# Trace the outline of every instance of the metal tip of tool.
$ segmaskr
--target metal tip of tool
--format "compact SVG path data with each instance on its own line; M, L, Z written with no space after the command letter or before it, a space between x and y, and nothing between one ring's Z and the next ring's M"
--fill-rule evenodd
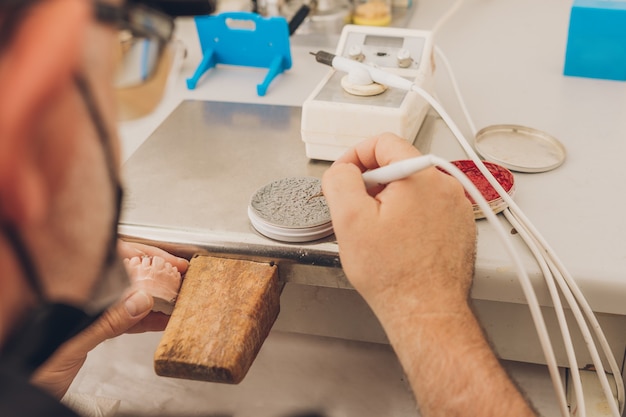
M307 203L308 202L314 198L321 197L323 197L324 196L323 191L321 191L311 196L307 199Z

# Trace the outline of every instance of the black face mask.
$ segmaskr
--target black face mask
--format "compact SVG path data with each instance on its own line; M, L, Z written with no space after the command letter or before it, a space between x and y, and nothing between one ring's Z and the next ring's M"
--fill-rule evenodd
M38 304L22 322L18 324L0 351L0 366L23 375L29 376L42 364L65 342L90 325L110 306L119 298L128 285L128 277L124 266L117 254L117 229L120 215L122 192L119 179L114 168L114 160L110 146L109 136L100 113L97 108L87 82L82 77L75 77L75 83L84 101L101 143L114 195L116 211L111 224L111 231L106 253L102 262L101 272L92 293L91 301L81 306L75 306L46 300L41 284L40 275L18 231L11 225L5 224L1 226L2 232L11 244L20 263L25 277L38 299Z

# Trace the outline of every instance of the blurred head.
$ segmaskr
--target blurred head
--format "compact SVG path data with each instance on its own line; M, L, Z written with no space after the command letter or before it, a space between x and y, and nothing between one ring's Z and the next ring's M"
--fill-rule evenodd
M0 166L0 353L5 353L9 346L32 324L33 316L43 315L54 321L68 322L76 309L76 328L67 329L68 335L100 312L123 291L126 278L115 254L116 230L119 213L119 145L116 130L115 79L120 58L119 25L129 17L120 0L11 0L0 3ZM62 313L48 311L51 305L67 306ZM42 344L53 345L59 341L40 340Z

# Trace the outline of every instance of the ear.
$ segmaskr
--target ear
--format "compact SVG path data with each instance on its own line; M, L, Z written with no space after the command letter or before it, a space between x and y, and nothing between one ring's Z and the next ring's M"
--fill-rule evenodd
M45 212L45 175L36 157L40 157L37 148L37 140L55 140L50 137L41 138L35 127L40 116L50 106L55 106L55 96L64 88L72 88L72 77L78 67L85 30L90 18L90 3L83 0L50 0L37 3L28 10L5 50L0 52L0 135L0 215L3 219L20 224L39 220Z

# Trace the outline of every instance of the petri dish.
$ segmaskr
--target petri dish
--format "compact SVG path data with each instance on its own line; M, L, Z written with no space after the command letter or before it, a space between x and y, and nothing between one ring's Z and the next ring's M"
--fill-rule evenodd
M483 158L497 163L512 171L531 173L544 172L557 168L565 161L566 151L562 143L552 136L542 131L524 126L507 124L484 127L476 134L475 141L476 150Z
M317 240L328 236L334 233L328 206L325 199L321 193L321 181L314 177L289 177L274 181L262 187L252 195L248 209L248 216L252 225L258 232L267 237L275 240L287 242L305 242Z

